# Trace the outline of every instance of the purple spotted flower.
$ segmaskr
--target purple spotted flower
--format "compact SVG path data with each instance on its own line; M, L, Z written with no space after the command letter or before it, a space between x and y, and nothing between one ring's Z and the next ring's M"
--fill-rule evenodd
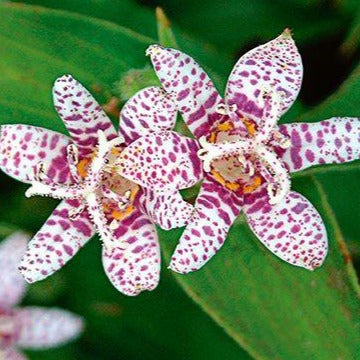
M195 156L198 149L196 141L179 135L171 131L175 123L177 112L174 104L170 98L161 88L151 87L140 91L126 103L121 113L120 129L118 134L111 121L87 90L71 76L65 75L55 82L53 93L55 107L72 138L43 128L20 125L6 125L1 127L0 150L0 166L3 171L16 179L31 184L25 195L43 195L63 199L42 228L31 241L20 267L22 274L31 283L45 278L64 266L97 231L103 243L103 264L108 277L117 289L127 295L136 295L143 290L152 290L158 285L160 268L160 251L154 222L166 229L183 226L192 215L193 207L182 199L178 190L195 184L202 176L201 161ZM122 159L132 162L131 168L122 166ZM142 147L148 148L146 156L140 151Z
M322 264L327 254L327 236L324 224L316 209L306 198L290 189L290 172L295 172L317 164L348 162L359 158L360 148L359 128L360 122L358 118L334 118L316 123L296 123L277 126L278 120L294 102L300 89L303 71L301 58L289 31L285 30L282 35L271 41L250 51L240 58L231 73L227 84L224 100L220 97L212 82L200 66L189 56L177 50L154 45L149 48L147 53L164 88L172 97L189 128L202 144L198 154L203 161L203 167L206 175L195 205L199 217L187 226L172 257L170 268L180 273L186 273L200 269L223 245L230 227L242 210L246 215L249 225L262 243L274 254L291 264L313 270Z
M17 232L0 243L0 262L1 266L0 279L0 358L7 360L26 360L25 356L18 351L17 348L25 349L38 350L50 348L58 346L71 340L79 335L83 328L83 322L81 318L67 311L56 309L47 309L39 307L28 307L18 308L17 305L26 290L26 284L18 269L18 264L26 250L27 242L29 238L25 233Z

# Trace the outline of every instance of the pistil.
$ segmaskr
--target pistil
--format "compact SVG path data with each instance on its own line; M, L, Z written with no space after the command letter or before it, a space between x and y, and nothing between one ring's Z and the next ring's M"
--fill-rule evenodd
M264 100L264 104L265 121L261 124L260 129L256 134L248 136L242 137L236 141L223 141L215 142L216 137L212 137L210 141L204 136L199 139L201 147L198 153L199 158L203 161L203 167L205 172L212 172L212 164L214 160L224 159L230 156L235 156L242 168L245 176L252 177L256 170L267 183L267 188L269 199L269 203L273 205L281 201L290 189L290 178L286 168L273 149L274 143L283 148L290 146L290 140L285 136L275 129L277 124L280 104L280 97L274 96ZM235 109L222 105L218 107L218 112L228 114Z

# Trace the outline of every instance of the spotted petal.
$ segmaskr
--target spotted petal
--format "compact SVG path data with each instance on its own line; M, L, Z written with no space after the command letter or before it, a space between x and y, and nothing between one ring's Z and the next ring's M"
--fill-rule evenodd
M63 344L77 337L83 331L83 320L78 316L67 311L56 309L45 309L38 307L26 307L16 310L16 317L20 324L20 331L19 338L17 342L19 347L29 349L45 349L55 347Z
M279 93L282 98L280 110L280 115L286 112L295 100L299 92L301 85L303 73L302 61L299 53L289 31L285 30L280 36L265 44L257 47L247 53L240 58L233 69L229 77L225 95L225 101L229 106L236 105L239 116L248 116L257 122L262 119L264 102L263 97L275 92Z
M269 205L267 191L263 188L245 198L244 211L247 217L249 225L262 243L273 253L283 260L293 265L303 267L309 270L313 270L322 265L327 253L327 236L324 224L319 214L312 204L305 198L301 195L292 191L278 204L273 206Z
M126 295L135 296L145 290L153 290L157 285L159 281L160 271L160 250L155 227L146 215L141 214L138 210L128 218L122 221L114 232L119 241L119 246L109 251L105 246L103 249L103 265L106 273L115 288Z
M360 118L333 118L315 123L297 123L281 125L281 132L290 137L291 141L291 147L282 154L282 158L293 172L305 169L313 165L349 162L360 158Z
M128 144L145 135L150 132L162 130L170 130L175 126L177 111L175 103L172 101L171 96L164 91L161 87L148 87L136 93L133 97L129 99L122 109L120 116L120 133L125 139Z
M69 211L76 208L81 204L76 200L64 200L56 208L43 226L30 242L26 253L21 262L20 270L27 281L31 283L41 280L49 276L65 265L94 234L94 229L85 209L76 220L69 220Z
M218 118L216 111L217 106L222 100L211 80L202 68L188 55L174 49L168 48L163 48L158 45L153 45L148 49L147 53L150 57L157 75L164 88L172 97L189 128L196 137L200 137L208 133L212 125Z
M186 225L192 217L194 211L194 207L183 199L181 195L178 191L174 192L170 192L160 193L146 189L143 189L143 193L139 200L140 206L149 217L164 230L168 230Z
M152 134L149 134L138 139L123 150L117 159L118 170L121 175L134 182L142 186L155 190L175 190L190 187L200 180L202 176L201 162L197 156L198 145L195 140L185 137L171 131L163 131Z
M34 179L34 168L39 162L43 162L47 171L48 176L56 182L65 183L71 181L69 169L66 159L66 148L70 143L70 139L62 134L49 130L37 127L24 125L5 125L1 126L0 147L0 168L8 175L20 181L27 183L31 183Z
M193 222L187 226L171 259L170 268L175 271L181 273L186 273L200 269L206 262L208 262L223 245L231 225L241 211L243 200L207 176L203 183L198 197L195 204L196 217Z
M0 262L1 266L0 277L0 308L9 308L19 302L26 288L26 284L19 271L18 268L20 261L26 250L27 243L30 236L22 232L16 232L5 239L0 245Z
M98 142L97 131L102 129L108 139L116 137L116 131L111 121L97 102L89 92L76 80L70 75L64 75L56 80L53 89L53 98L55 107L59 115L62 119L66 127L74 142L79 149L81 157L91 154Z

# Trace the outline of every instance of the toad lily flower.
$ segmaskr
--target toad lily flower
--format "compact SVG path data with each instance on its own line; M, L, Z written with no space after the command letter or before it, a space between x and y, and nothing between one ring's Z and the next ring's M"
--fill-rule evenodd
M200 66L189 56L177 50L154 45L146 51L165 90L171 95L189 128L200 141L202 148L197 155L202 159L206 175L195 205L199 217L188 225L172 257L170 268L180 273L186 273L200 269L223 245L230 227L240 212L244 211L250 226L261 242L274 254L291 264L313 270L322 264L327 254L327 236L325 227L319 213L306 198L290 189L290 173L318 164L348 162L359 158L360 149L359 129L360 123L358 118L334 118L316 123L296 123L277 126L277 122L295 100L300 89L303 71L301 58L289 31L285 30L281 36L252 50L239 59L229 77L224 100L220 97L212 82Z
M175 123L177 113L175 105L161 88L153 87L142 90L127 102L122 110L119 134L115 131L111 121L87 90L68 74L56 80L53 91L54 103L57 110L71 136L71 139L59 133L36 127L20 125L6 125L1 127L0 150L0 166L3 171L16 179L31 184L25 195L45 195L63 200L31 242L19 268L29 283L45 278L66 264L97 231L103 243L103 264L108 277L117 289L127 295L136 295L143 290L152 290L158 285L160 268L160 252L154 222L166 229L183 226L192 215L193 207L182 199L178 190L191 186L200 180L202 175L201 162L196 156L198 146L196 141L181 136L171 131ZM149 148L146 158L140 148ZM126 160L126 167L121 163Z
M25 233L17 232L10 236L0 243L0 262L1 266L0 279L0 358L7 360L25 360L25 356L19 352L16 348L22 348L32 350L38 350L50 348L66 343L79 335L83 328L83 322L81 318L69 312L58 309L46 309L39 307L30 307L18 308L16 305L22 297L26 289L26 284L18 269L18 265L25 251L29 237Z

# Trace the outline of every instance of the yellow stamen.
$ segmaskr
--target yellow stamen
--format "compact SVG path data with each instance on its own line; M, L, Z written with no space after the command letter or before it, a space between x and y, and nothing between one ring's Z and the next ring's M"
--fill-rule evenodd
M256 176L252 179L252 183L244 186L243 191L245 194L250 193L256 190L262 183L262 178L260 176Z
M233 123L229 122L225 122L220 124L219 123L217 130L220 131L228 131L233 130L234 126Z
M78 170L79 175L83 178L85 178L87 175L87 169L90 162L90 159L82 159L76 166Z
M252 136L254 136L256 131L255 126L255 124L251 121L245 118L243 118L241 119L243 123L246 127L248 131L248 133Z
M129 205L128 207L123 210L113 210L111 214L114 219L120 221L118 220L122 220L127 217L133 212L135 208L133 205Z

